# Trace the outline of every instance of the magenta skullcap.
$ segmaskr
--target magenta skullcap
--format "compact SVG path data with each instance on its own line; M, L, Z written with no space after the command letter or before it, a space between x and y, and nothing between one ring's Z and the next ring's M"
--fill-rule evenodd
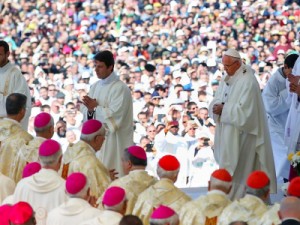
M45 140L40 146L39 149L39 156L49 156L53 155L58 152L61 148L60 144L56 141L51 139L47 139L49 140Z
M147 160L146 152L145 151L142 147L138 146L130 146L129 148L128 146L128 151L131 155L135 157L143 160Z
M9 225L9 217L12 206L7 204L0 206L0 224L3 225Z
M169 218L177 213L172 209L169 207L162 205L159 206L159 207L154 210L151 216L151 219L165 219Z
M22 178L25 178L31 176L36 173L40 171L41 169L41 165L37 162L33 162L29 163L24 167L22 175Z
M21 201L12 206L10 213L9 219L11 223L18 224L23 224L29 221L29 219L31 219L33 215L33 210L31 206L27 202L23 202Z
M51 120L51 115L49 113L43 112L41 113L39 113L35 118L34 123L34 127L41 128L47 125L48 125Z
M87 121L83 124L81 133L87 135L97 132L102 126L102 123L101 122L97 120L92 119Z
M104 205L109 206L109 207L117 205L123 201L125 197L126 194L124 189L120 187L116 186L112 186L105 191L102 202L103 204Z
M87 182L87 178L86 177L83 173L77 172L75 172L68 176L66 182L66 191L70 194L76 194L82 190L85 186Z

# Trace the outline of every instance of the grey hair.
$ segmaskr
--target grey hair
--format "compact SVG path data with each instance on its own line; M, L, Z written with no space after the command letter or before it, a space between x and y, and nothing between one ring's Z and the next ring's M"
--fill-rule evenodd
M54 121L52 115L51 118L49 122L49 123L42 127L38 127L34 126L34 129L36 133L39 133L49 130L50 127L53 126L54 126Z
M210 181L211 188L216 189L221 189L227 191L229 191L230 187L231 189L232 183L233 182L228 182L217 179L216 178L211 176Z
M113 206L108 206L104 204L103 205L104 209L113 211L117 212L121 212L123 210L124 206L125 203L127 199L126 196L125 196L123 200L118 204Z
M98 131L97 131L91 134L83 134L81 133L80 139L84 141L89 142L93 140L94 140L95 137L99 135L104 136L105 136L105 129L103 125L102 126Z
M62 155L62 151L61 149L53 155L49 156L39 156L41 166L43 167L46 166L50 166L54 165L58 163L61 155Z
M67 192L66 192L69 197L72 198L81 198L83 199L87 194L87 192L90 187L90 186L87 176L86 178L86 183L82 190L75 194L71 194Z
M172 225L177 225L179 222L179 217L177 213L172 216L166 219L154 219L150 218L150 225L163 225L167 224Z
M167 171L163 169L158 165L157 168L157 174L161 180L161 178L167 178L172 179L176 177L178 175L179 171L180 168L176 170L172 171Z
M258 189L254 189L248 186L246 186L246 194L254 195L255 196L259 198L262 198L267 195L270 189L270 184L266 185L265 187Z

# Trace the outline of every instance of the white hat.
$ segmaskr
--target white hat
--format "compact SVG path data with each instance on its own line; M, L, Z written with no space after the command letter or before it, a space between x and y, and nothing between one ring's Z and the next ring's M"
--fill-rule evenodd
M241 58L241 57L238 51L234 49L228 49L224 54L224 55L229 56L236 58L242 59Z
M184 36L185 34L183 30L180 29L176 31L176 37L180 36Z
M207 132L202 130L196 133L196 137L197 139L202 138L209 138L209 136Z
M74 84L72 79L65 79L64 84L64 86L71 85L73 85Z
M90 78L90 72L88 71L84 71L83 70L82 75L81 77L84 79L87 78Z
M173 78L175 79L181 77L182 77L181 73L178 69L177 71L174 71L173 74Z
M119 42L124 42L128 43L128 38L126 36L122 36L119 38Z
M86 90L86 84L84 83L78 83L76 86L76 90Z

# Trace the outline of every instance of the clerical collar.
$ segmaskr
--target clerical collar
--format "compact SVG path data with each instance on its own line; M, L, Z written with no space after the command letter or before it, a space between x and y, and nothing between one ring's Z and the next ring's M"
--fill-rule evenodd
M112 83L112 82L117 80L119 79L115 72L112 72L107 78L103 79L100 80L100 84L102 85L106 85Z

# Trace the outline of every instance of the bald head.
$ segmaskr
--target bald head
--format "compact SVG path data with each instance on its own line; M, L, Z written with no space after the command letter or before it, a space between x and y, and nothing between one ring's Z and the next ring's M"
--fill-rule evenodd
M300 220L300 199L296 197L286 197L281 201L279 213L279 217L282 219L289 218L291 217L296 218Z

